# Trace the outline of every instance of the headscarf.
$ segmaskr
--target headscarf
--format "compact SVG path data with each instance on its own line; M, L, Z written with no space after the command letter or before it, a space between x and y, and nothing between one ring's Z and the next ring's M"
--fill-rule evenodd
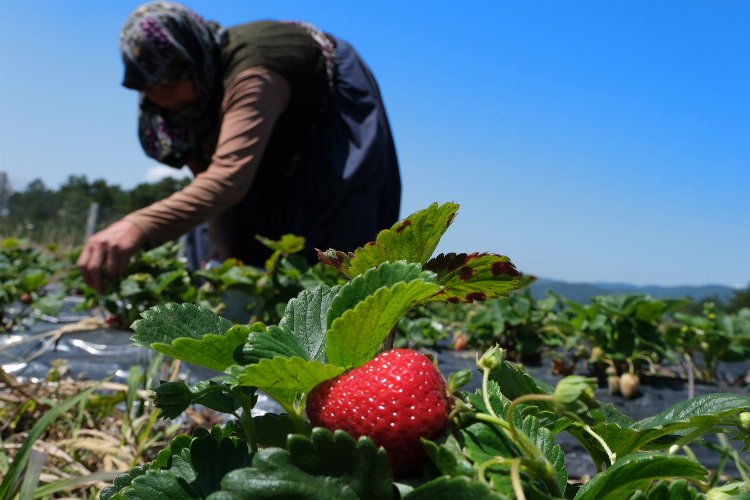
M155 2L140 6L127 19L120 35L120 48L125 68L122 85L140 91L155 84L189 80L194 82L200 98L180 111L174 112L163 109L147 99L142 92L140 97L139 138L146 154L162 163L178 168L186 164L196 152L218 119L218 106L221 96L220 51L226 40L226 32L216 23L208 22L189 9L179 4L170 2Z

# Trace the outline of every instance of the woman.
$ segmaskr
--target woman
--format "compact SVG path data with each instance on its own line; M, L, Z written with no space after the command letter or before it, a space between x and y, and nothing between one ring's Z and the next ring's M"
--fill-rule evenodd
M306 237L305 256L313 262L316 248L349 251L373 238L377 232L397 221L400 201L400 175L389 124L374 77L350 45L307 24L264 21L224 29L176 3L149 3L137 9L125 22L120 41L125 70L123 85L140 92L139 138L147 155L177 169L187 164L196 177L191 184L168 198L133 213L89 238L77 262L86 282L101 291L102 268L111 276L124 273L130 256L141 246L154 246L177 237L207 220L212 259L236 257L249 264L262 265L269 252L255 239L256 234L274 239L289 232Z

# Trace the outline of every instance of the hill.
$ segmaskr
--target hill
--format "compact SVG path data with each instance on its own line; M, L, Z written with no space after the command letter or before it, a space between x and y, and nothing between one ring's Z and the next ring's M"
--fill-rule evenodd
M531 287L531 293L534 298L544 298L548 289L576 302L585 303L589 302L590 298L596 295L607 294L647 294L655 298L689 298L698 301L709 298L715 298L725 303L732 297L736 290L731 287L720 285L686 286L641 286L619 283L575 283L539 278Z

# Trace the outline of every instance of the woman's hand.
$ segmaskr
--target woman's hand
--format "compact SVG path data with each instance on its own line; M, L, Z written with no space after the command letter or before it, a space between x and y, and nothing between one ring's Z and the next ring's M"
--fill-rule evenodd
M138 227L132 223L125 220L120 220L90 237L87 241L78 259L77 264L86 283L97 291L102 292L102 272L104 268L109 277L114 277L125 273L130 258L141 245L144 239L144 235Z

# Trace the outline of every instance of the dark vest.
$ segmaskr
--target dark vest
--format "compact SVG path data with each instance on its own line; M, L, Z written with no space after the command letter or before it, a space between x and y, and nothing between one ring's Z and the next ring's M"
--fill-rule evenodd
M325 69L325 61L318 46L304 28L294 24L271 21L259 21L228 28L229 42L222 52L223 74L223 84L226 89L238 74L252 67L260 66L272 69L282 75L290 86L290 102L275 126L262 160L260 171L270 164L274 170L280 170L288 175L290 169L295 168L302 150L306 147L316 120L324 107L329 89Z

